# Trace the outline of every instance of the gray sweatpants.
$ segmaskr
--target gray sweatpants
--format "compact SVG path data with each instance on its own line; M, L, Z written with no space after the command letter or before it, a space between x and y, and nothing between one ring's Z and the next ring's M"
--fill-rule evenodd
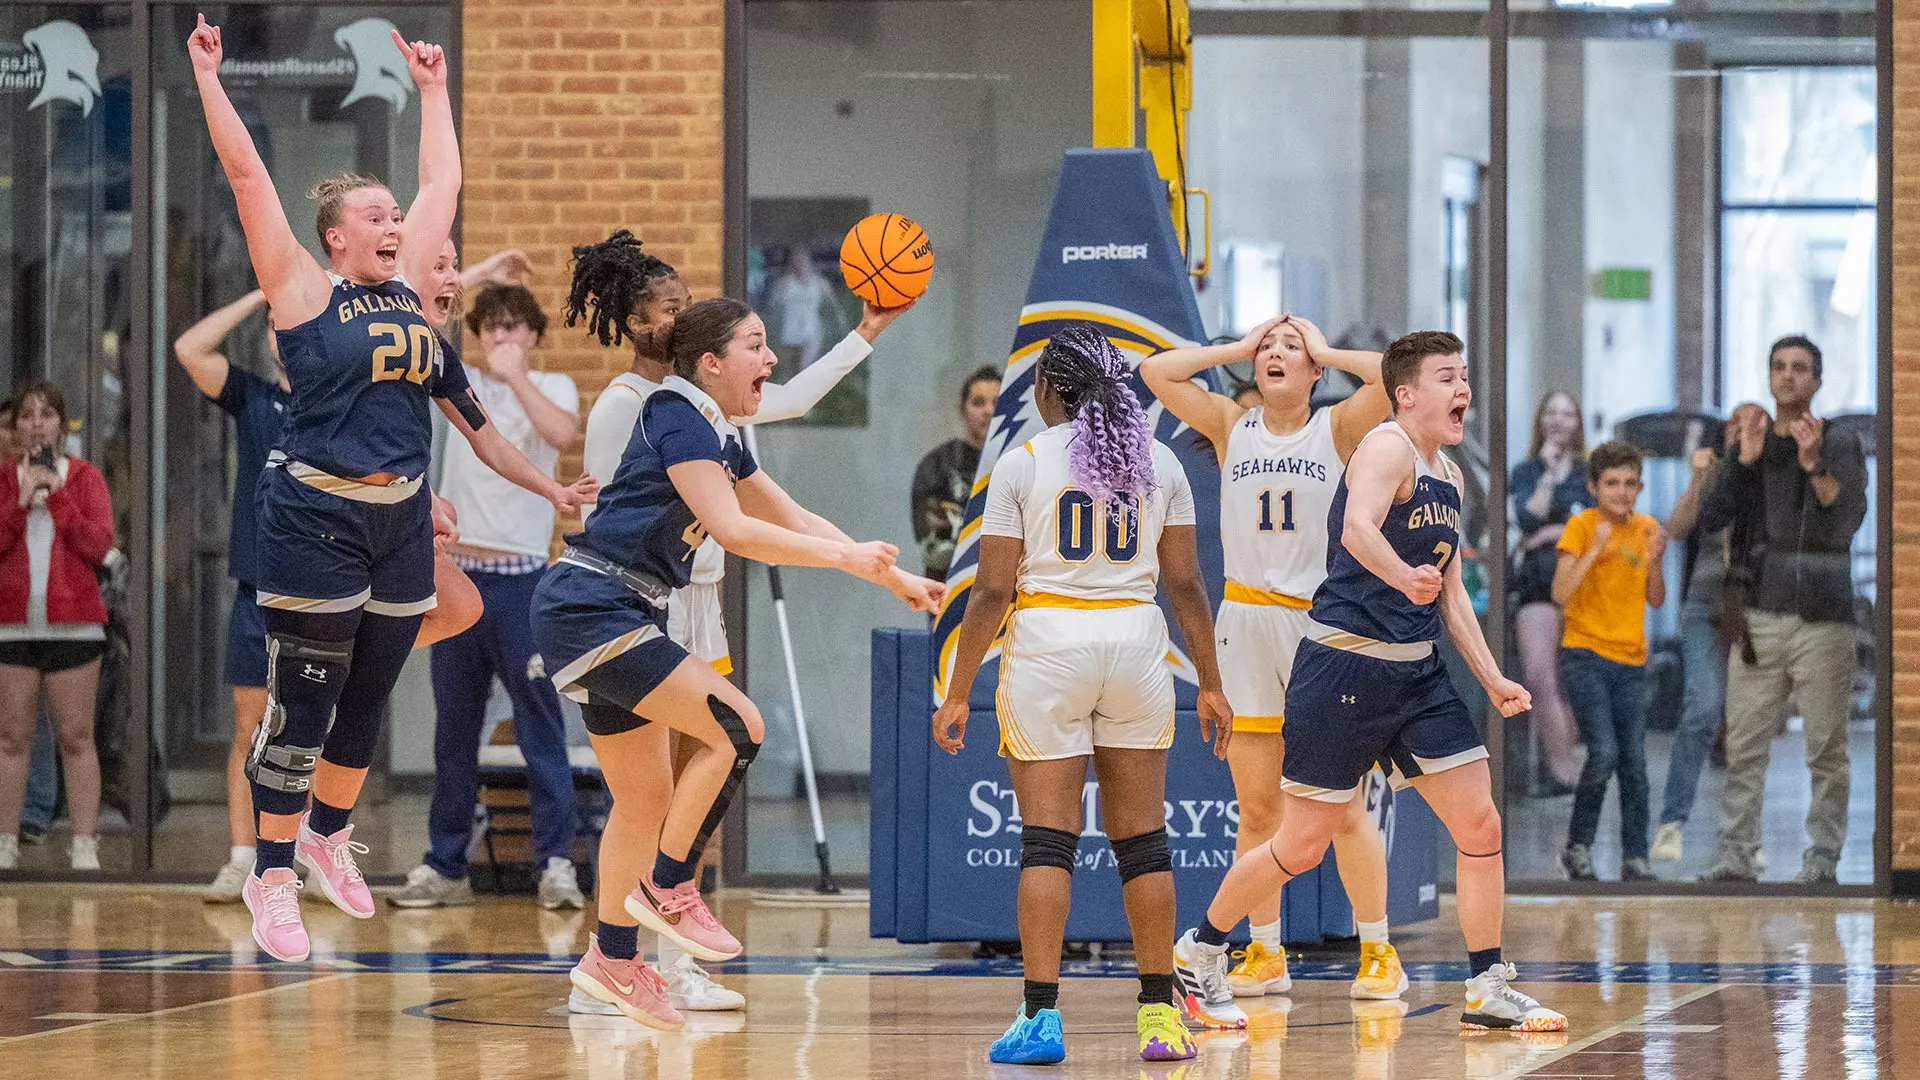
M1761 843L1763 798L1772 740L1790 694L1804 720L1807 765L1811 778L1811 798L1805 827L1811 842L1804 857L1830 869L1838 861L1846 836L1850 773L1847 738L1851 688L1855 667L1855 630L1849 623L1805 621L1799 617L1748 609L1748 619L1757 663L1748 666L1735 648L1730 658L1727 688L1726 773L1721 798L1720 859L1749 867Z

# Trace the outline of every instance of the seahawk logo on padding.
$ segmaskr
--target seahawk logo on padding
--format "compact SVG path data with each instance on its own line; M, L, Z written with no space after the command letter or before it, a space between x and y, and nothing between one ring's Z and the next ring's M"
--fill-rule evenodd
M396 27L385 19L368 17L334 31L335 44L351 56L356 66L355 82L339 107L344 108L367 97L387 101L396 115L402 112L416 88L408 70L406 59L391 39Z
M82 27L70 21L54 20L29 30L21 38L22 44L39 65L41 76L38 93L28 105L29 111L52 101L65 101L79 106L87 116L103 92L98 74L99 54Z

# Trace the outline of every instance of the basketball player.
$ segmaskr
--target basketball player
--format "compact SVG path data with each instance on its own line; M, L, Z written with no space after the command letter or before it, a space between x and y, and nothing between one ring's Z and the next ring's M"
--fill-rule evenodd
M1163 809L1167 752L1174 737L1174 694L1165 621L1154 600L1162 574L1199 677L1198 712L1203 735L1226 757L1233 721L1214 656L1212 623L1197 560L1192 496L1185 473L1170 450L1153 440L1144 411L1126 382L1130 367L1103 333L1089 324L1068 324L1055 334L1038 359L1033 402L1048 430L1001 458L992 472L982 523L978 567L945 700L933 718L934 739L951 754L963 748L970 687L1009 610L1014 609L1002 648L996 704L1000 736L1023 822L1018 912L1026 982L1024 1006L988 1055L994 1063L1054 1064L1066 1057L1057 995L1060 957L1082 822L1083 788L1089 757L1101 786L1103 819L1113 848L1135 946L1141 986L1136 1024L1141 1058L1152 1061L1190 1059L1198 1053L1173 996L1174 891Z
M446 88L447 62L439 47L394 38L421 93L420 192L405 216L386 187L363 177L335 178L317 187L317 229L332 266L324 270L296 239L250 134L220 85L221 33L202 18L187 43L212 140L233 188L255 273L267 298L291 392L284 433L258 489L258 602L266 611L268 705L247 764L258 821L254 872L242 887L257 944L279 960L304 960L310 947L298 905L297 854L331 902L356 918L372 917L373 901L355 862L349 815L372 760L382 711L427 611L434 606L434 532L429 498L420 496L432 441L427 401L432 397L489 466L568 511L590 498L597 485L587 476L569 488L556 484L489 427L457 364L447 365L415 285L456 274L447 242L460 188L459 152Z
M1380 353L1332 349L1313 322L1291 315L1259 326L1239 342L1163 352L1141 363L1142 378L1169 411L1209 440L1221 465L1220 528L1227 581L1216 625L1224 685L1236 712L1230 764L1240 814L1235 857L1243 857L1279 827L1285 695L1296 651L1310 624L1311 598L1326 574L1328 507L1352 449L1391 412L1380 382ZM1398 999L1408 981L1388 937L1386 860L1382 837L1361 799L1354 799L1333 842L1361 941L1360 970L1349 991L1355 999ZM1278 890L1252 911L1251 943L1227 978L1236 998L1288 992L1291 984L1281 937L1281 898ZM1248 407L1191 381L1202 371L1219 364L1251 360L1258 402ZM1335 406L1313 410L1310 398L1326 366L1350 372L1362 382L1361 389ZM1241 1027L1246 1014L1230 1005L1223 1015L1195 1015L1210 1026ZM1197 998L1189 1000L1189 1009L1205 1008Z
M1283 771L1283 811L1278 833L1235 863L1220 887L1201 926L1186 933L1176 947L1187 991L1211 1006L1232 996L1226 982L1226 937L1239 920L1290 879L1315 865L1347 819L1359 780L1378 762L1391 762L1395 784L1412 784L1446 825L1458 850L1457 905L1471 968L1462 1023L1468 1027L1563 1031L1567 1020L1511 986L1518 972L1500 958L1504 890L1501 823L1491 792L1486 749L1434 646L1444 627L1504 717L1526 710L1531 700L1523 686L1503 676L1485 643L1459 569L1460 474L1440 449L1461 442L1471 394L1458 337L1430 330L1407 335L1389 345L1382 362L1382 381L1394 405L1394 419L1371 431L1354 451L1334 497L1329 520L1329 570L1315 596L1307 639L1299 648L1287 691L1288 740Z
M566 322L571 326L584 316L603 347L630 338L635 349L630 369L614 377L593 404L587 423L582 467L590 474L612 476L630 439L644 402L672 372L664 346L675 315L692 301L674 267L644 250L641 240L622 229L603 242L574 248L574 271ZM728 418L741 426L799 417L813 407L872 352L872 342L910 305L885 310L866 302L861 323L839 343L785 384L765 383L760 406L753 416ZM722 615L720 583L724 574L725 552L710 538L698 548L687 586L675 590L668 605L668 638L725 676L732 670ZM743 1008L744 996L716 982L667 935L657 935L656 956L674 1008L683 1011L716 1011ZM671 784L652 789L631 811L657 831L671 795ZM613 1008L577 990L568 999L573 1012L607 1013ZM655 727L647 736L661 741L662 753L674 757L667 728Z
M738 956L742 945L711 915L693 880L702 849L736 793L764 735L758 710L738 689L665 634L669 591L686 586L698 548L709 534L735 554L781 564L834 567L887 588L916 610L933 611L944 587L895 568L896 548L883 542L855 543L829 523L799 506L759 468L727 416L752 416L776 361L761 320L743 303L722 297L693 305L677 315L664 343L675 372L648 398L602 504L536 589L533 610L535 641L561 692L583 704L583 716L615 803L601 840L599 870L607 882L635 882L630 895L599 888L597 932L570 978L575 987L642 1024L671 1030L682 1022L658 973L638 958L638 923L669 937L698 960L719 961ZM681 731L701 744L675 782L660 727ZM663 827L636 818L631 807L645 805L650 790L672 785Z

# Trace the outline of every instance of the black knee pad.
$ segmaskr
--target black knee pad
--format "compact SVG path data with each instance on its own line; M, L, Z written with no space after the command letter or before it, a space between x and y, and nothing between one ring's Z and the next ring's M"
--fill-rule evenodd
M308 790L351 665L352 641L316 641L283 632L268 632L268 701L266 714L256 731L245 774L260 788L288 794L304 794Z
M1164 828L1156 828L1148 833L1110 841L1116 857L1119 877L1123 885L1142 875L1173 871Z
M1021 838L1021 868L1038 867L1053 867L1072 873L1075 866L1079 837L1074 833L1043 826L1023 824Z
M734 754L732 769L719 794L712 805L688 854L687 861L697 861L712 833L719 825L744 780L745 773L757 755L760 745L752 736L744 717L716 695L708 695L707 705L715 720L727 736Z

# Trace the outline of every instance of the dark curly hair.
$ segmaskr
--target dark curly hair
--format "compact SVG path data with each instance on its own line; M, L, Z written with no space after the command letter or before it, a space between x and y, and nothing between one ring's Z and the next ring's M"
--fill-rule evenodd
M465 320L469 329L477 336L488 325L507 326L524 323L538 338L543 337L548 324L548 319L532 292L523 285L488 284L478 293Z
M1037 362L1037 375L1057 393L1071 416L1075 432L1069 452L1069 468L1074 482L1112 513L1156 488L1152 457L1152 439L1144 410L1128 383L1131 370L1123 355L1099 329L1088 323L1070 323L1055 333Z
M603 346L616 345L632 336L627 323L651 298L654 282L678 276L673 266L644 251L642 241L623 228L602 242L573 248L573 273L564 324L572 328L584 314L588 319L588 329Z

